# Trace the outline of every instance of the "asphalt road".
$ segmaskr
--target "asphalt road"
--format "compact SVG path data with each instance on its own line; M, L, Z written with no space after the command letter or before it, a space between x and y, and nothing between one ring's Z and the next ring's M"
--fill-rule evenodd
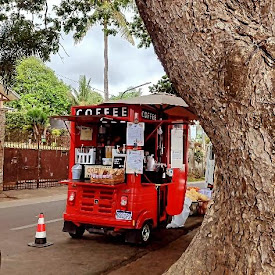
M2 255L2 265L0 270L0 274L57 274L97 274L107 273L117 269L145 255L151 251L155 251L164 246L188 232L183 228L175 230L158 230L153 234L151 244L146 247L142 247L125 244L121 238L114 238L98 235L84 234L84 238L80 240L71 239L67 233L62 232L63 221L62 216L65 206L65 200L61 200L42 203L38 203L4 208L0 206L0 248ZM48 241L54 242L54 245L46 248L36 248L28 247L27 243L34 241L35 233L36 229L37 217L41 211L45 214L47 237Z

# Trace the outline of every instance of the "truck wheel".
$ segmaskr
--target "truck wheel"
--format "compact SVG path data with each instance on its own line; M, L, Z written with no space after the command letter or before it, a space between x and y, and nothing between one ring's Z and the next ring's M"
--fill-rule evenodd
M151 234L151 225L148 222L144 223L144 224L140 230L140 239L142 243L143 244L147 244L149 241Z
M80 226L76 228L76 233L69 233L70 236L74 239L78 239L82 238L83 235L85 231L85 228L81 226Z

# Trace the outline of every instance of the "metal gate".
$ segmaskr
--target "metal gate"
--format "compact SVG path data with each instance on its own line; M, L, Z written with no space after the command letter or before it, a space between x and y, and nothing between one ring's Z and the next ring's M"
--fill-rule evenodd
M30 149L26 148L14 148L4 147L4 167L3 190L24 189L28 189L54 186L59 185L59 181L68 178L68 165L69 159L68 155L69 153L68 149L46 149L37 147L39 148Z

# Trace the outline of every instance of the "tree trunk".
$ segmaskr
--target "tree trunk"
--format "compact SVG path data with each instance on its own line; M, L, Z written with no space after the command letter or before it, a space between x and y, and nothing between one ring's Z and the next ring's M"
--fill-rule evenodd
M274 217L274 184L275 180L274 151L274 104L275 78L274 65L275 45L274 0L259 1L165 0L136 0L141 15L152 38L155 49L169 77L177 90L198 116L205 131L212 141L216 158L216 167L213 203L209 208L199 232L193 240L188 249L166 274L274 274Z
M108 35L107 31L108 29L107 20L104 20L104 98L106 102L109 98L108 80Z

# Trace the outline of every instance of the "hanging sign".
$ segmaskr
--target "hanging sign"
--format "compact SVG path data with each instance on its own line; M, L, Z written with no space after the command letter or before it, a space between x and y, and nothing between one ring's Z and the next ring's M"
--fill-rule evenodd
M144 134L145 124L143 123L136 123L128 122L127 125L127 134L126 141L128 146L144 146Z
M93 130L92 128L85 127L81 127L80 132L80 140L83 141L90 141L92 140Z
M157 120L157 116L156 114L146 110L142 110L141 115L141 117L146 119L149 120Z
M174 127L171 131L171 168L183 168L183 128L181 127Z
M126 157L125 155L123 156L114 156L113 159L113 166L114 170L116 168L121 169L125 168L125 163Z
M127 152L126 171L127 174L143 174L143 169L144 151L142 150L129 150L128 148Z

